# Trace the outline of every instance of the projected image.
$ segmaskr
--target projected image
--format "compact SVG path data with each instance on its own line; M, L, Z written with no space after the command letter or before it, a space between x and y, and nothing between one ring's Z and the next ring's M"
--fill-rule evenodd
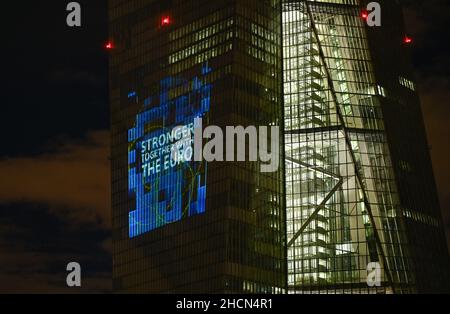
M191 80L169 77L161 81L159 94L145 99L143 104L144 108L136 117L135 125L128 133L129 192L135 203L135 207L129 214L129 237L133 238L168 224L176 222L205 212L207 166L205 162L194 162L194 139L195 119L205 117L210 108L211 90L212 86L203 82L202 78L196 77ZM171 92L176 88L189 91L180 96L171 97ZM202 70L202 75L207 75L211 70L205 65ZM131 92L128 97L137 97L136 92Z

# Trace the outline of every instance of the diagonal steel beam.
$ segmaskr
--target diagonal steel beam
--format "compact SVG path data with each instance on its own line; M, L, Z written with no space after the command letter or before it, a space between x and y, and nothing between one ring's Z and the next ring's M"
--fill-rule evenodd
M287 243L288 247L291 247L294 243L300 236L312 221L314 219L315 219L320 210L324 208L326 204L342 185L343 184L343 180L341 177L338 182L335 186L327 195L322 202L318 205L314 211L306 221L301 227L295 234L292 239Z
M340 179L341 177L336 174L319 167L310 165L306 163L296 159L289 157L285 157L286 160L299 165L306 168L311 169L318 172L322 173L335 179Z
M336 91L334 87L334 83L329 69L328 68L322 45L320 43L320 39L313 15L308 0L301 0L304 5L311 23L312 29L319 48L319 54L323 64L324 69L326 73L328 82L336 109L340 123L341 123L346 143L350 153L353 165L355 166L355 172L358 183L362 191L364 203L367 209L373 230L379 253L385 267L387 278L395 294L395 289L390 269L387 260L376 225L374 217L363 182L362 177L357 166L356 158L353 150L344 117L338 100Z

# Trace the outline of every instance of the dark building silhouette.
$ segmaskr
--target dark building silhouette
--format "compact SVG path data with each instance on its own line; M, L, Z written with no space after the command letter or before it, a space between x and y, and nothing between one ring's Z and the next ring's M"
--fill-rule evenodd
M363 11L369 1L349 0L300 1L286 0L110 0L110 83L112 125L113 265L114 289L118 292L158 293L390 293L449 292L448 253L420 108L409 57L410 41L406 40L401 9L397 1L378 1L382 8L382 27L368 27ZM279 171L266 173L260 171L260 162L187 161L182 158L193 152L193 130L208 126L281 126ZM368 281L368 268L379 273Z
M381 2L383 9L383 27L378 30L374 28L368 32L368 37L373 60L376 78L380 85L385 86L389 92L388 98L382 98L382 106L384 121L400 202L400 206L403 216L410 257L414 276L413 285L417 293L450 293L450 262L448 254L445 231L436 188L420 102L414 82L414 73L408 43L409 37L404 28L403 17L399 1L385 1ZM402 45L397 43L403 39Z

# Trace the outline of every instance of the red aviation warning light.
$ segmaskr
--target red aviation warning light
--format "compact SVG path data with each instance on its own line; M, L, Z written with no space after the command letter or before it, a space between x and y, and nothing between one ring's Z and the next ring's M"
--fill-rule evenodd
M114 49L114 44L110 41L108 41L105 45L105 49L110 50Z
M161 19L161 26L164 26L162 27L170 25L172 22L171 17L169 16L163 16Z
M366 10L362 10L361 13L361 18L365 20L367 20L369 15L368 11Z
M403 40L404 43L407 44L411 44L413 41L414 40L410 37L406 35Z

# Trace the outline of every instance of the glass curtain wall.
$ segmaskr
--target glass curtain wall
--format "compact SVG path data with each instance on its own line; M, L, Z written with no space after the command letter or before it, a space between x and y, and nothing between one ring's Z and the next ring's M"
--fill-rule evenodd
M395 293L410 292L412 283L404 230L401 219L399 201L380 106L380 98L385 96L384 89L375 82L364 22L360 17L361 8L358 0L311 1L286 1L283 5L284 109L285 120L286 188L288 259L288 293ZM369 288L367 281L367 270L369 263L377 263L381 270L381 285L378 289Z

